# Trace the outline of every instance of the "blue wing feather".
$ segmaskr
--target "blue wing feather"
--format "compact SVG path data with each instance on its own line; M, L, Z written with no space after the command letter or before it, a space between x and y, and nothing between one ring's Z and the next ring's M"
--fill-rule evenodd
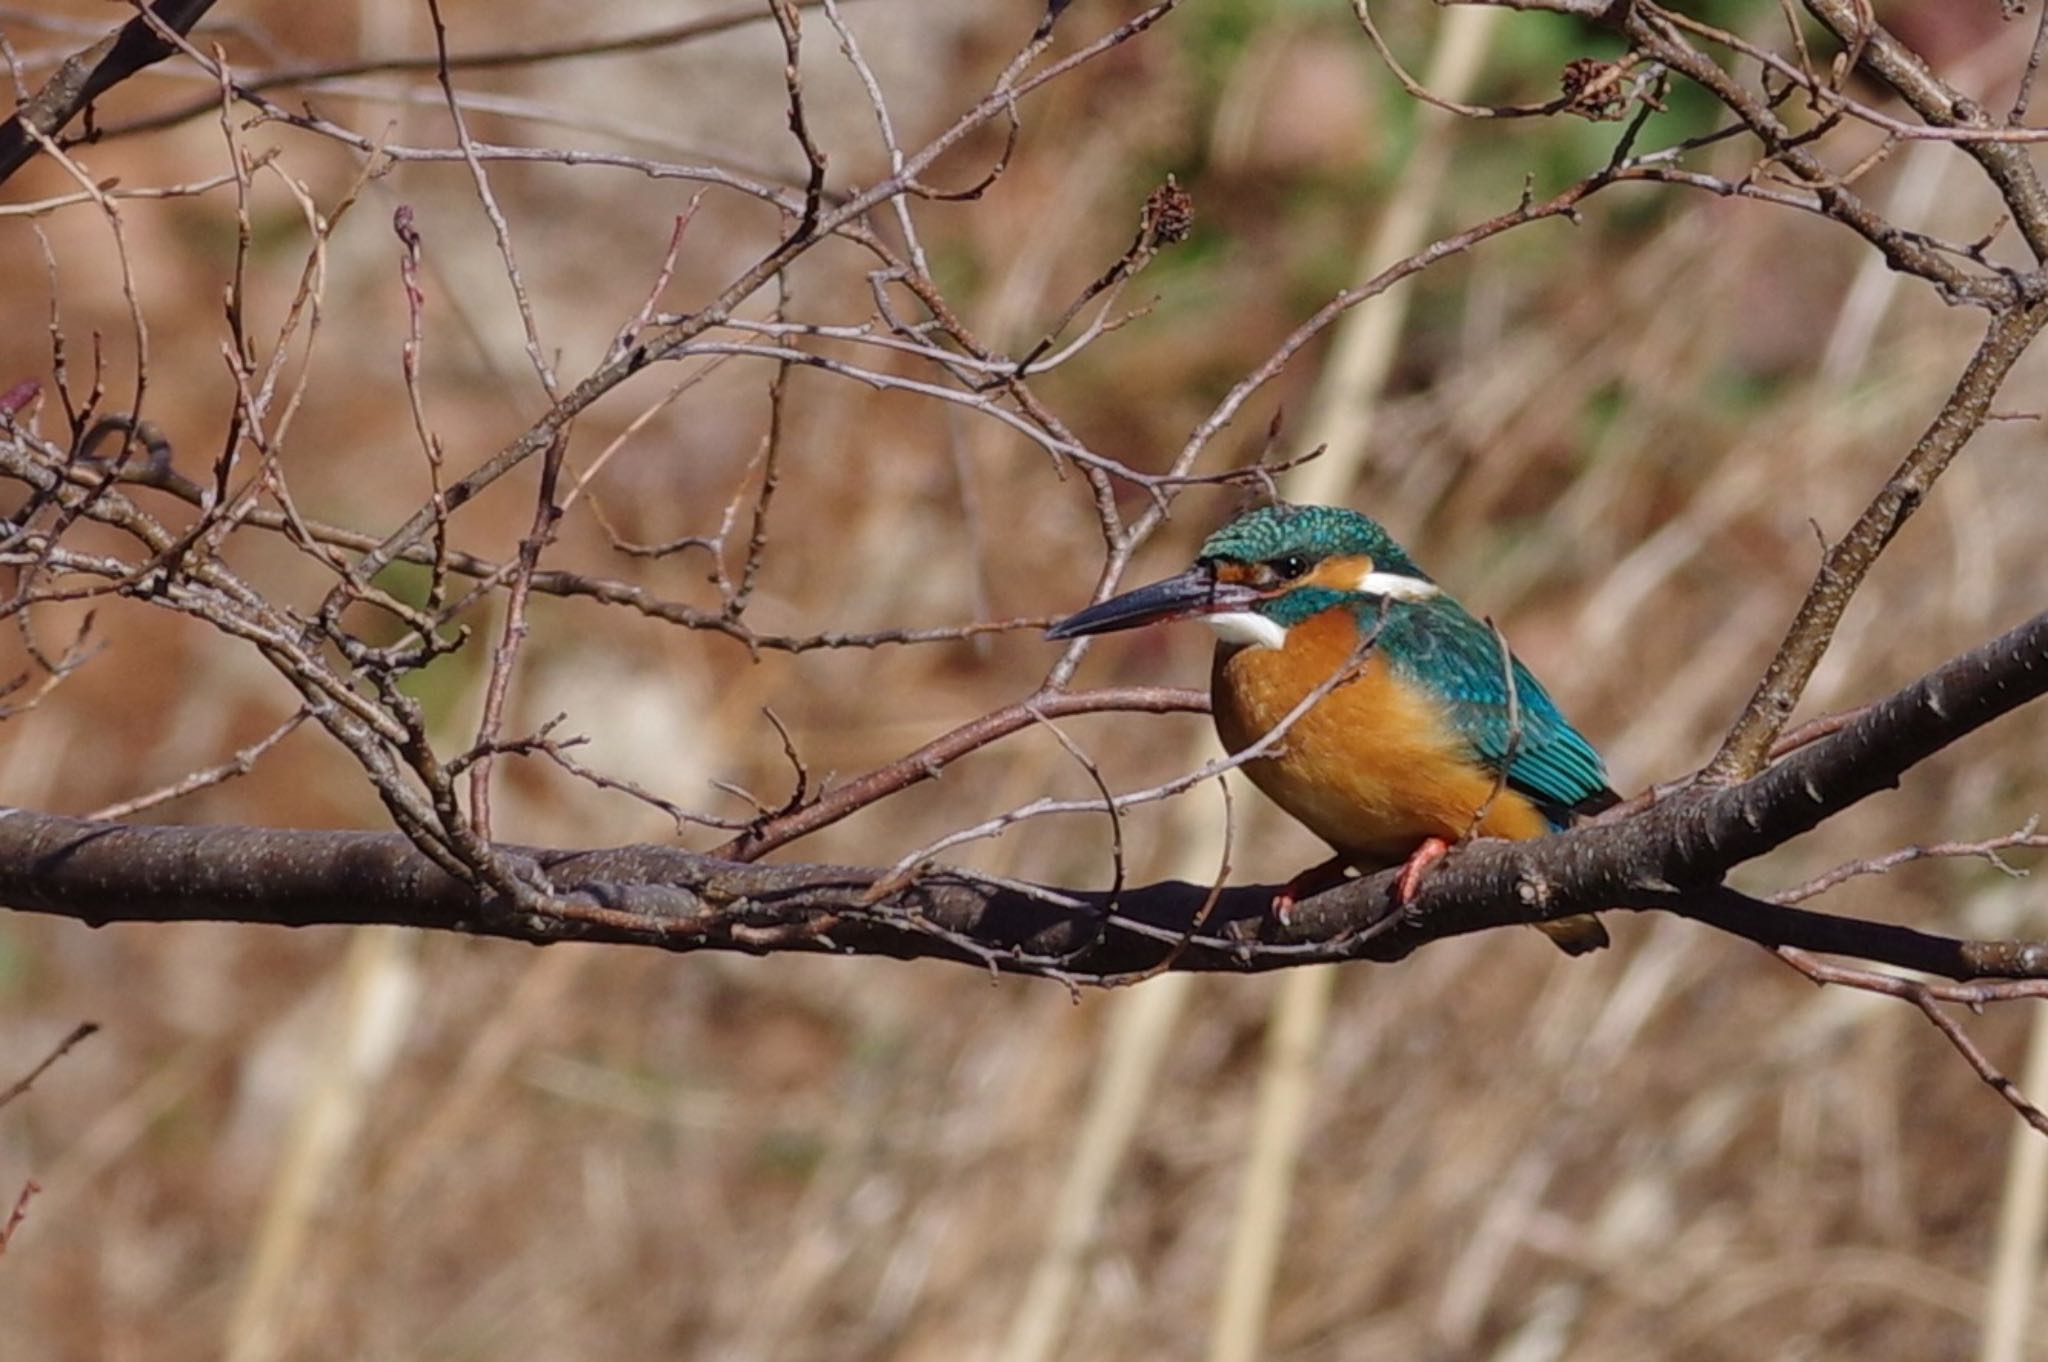
M1509 785L1533 799L1556 828L1565 826L1572 811L1600 807L1613 801L1601 758L1589 742L1564 717L1540 682L1511 654L1515 699L1511 711L1507 674L1494 633L1447 596L1395 604L1381 628L1379 643L1397 673L1442 695L1453 722L1485 765L1497 772L1505 765ZM1371 629L1378 611L1362 612L1362 626Z

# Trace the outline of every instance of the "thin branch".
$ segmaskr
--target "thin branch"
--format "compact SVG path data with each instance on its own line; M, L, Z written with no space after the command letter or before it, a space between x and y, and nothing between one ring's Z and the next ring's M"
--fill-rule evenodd
M101 94L140 71L170 56L177 48L159 36L159 25L186 34L212 6L214 0L157 0L148 10L123 24L118 30L62 63L45 84L0 127L0 183L5 181ZM216 104L209 97L203 109L211 110Z
M490 223L524 332L527 354L551 403L560 401L559 383L542 341L531 301L518 263L511 235L511 230L498 203L457 98L447 59L447 31L438 0L428 0L428 10L434 32L438 63L437 75L457 140L469 168L476 193Z
M1773 952L1785 963L1815 983L1835 985L1902 999L1913 1003L1964 1059L1980 1079L2036 1131L2048 1135L2048 1115L2030 1101L2008 1077L1992 1063L1954 1017L1943 1009L1945 989L1915 980L1824 961L1803 950L1786 947Z
M606 37L511 45L463 52L367 57L341 62L311 63L246 74L234 83L238 95L248 96L288 86L313 86L363 75L437 72L444 65L450 70L487 70L546 64L564 60L644 52L685 44L764 21L770 17L760 5L748 5L638 32ZM170 127L211 112L218 103L209 97L99 128L95 140L104 141ZM800 9L816 8L824 0L791 0Z
M964 724L895 761L827 791L802 808L770 820L718 848L715 855L736 860L752 860L850 816L884 798L939 775L949 764L1006 736L1045 721L1074 715L1106 712L1207 713L1210 699L1204 691L1158 687L1124 687L1072 692L1042 692Z
M90 820L118 821L247 774L261 757L295 731L310 715L302 709L258 741L240 750L228 761L190 773L176 781L145 794L105 806L87 815Z
M2018 83L2014 99L2006 121L2009 127L2020 124L2028 110L2035 83L2042 67L2044 56L2048 56L2048 5L2042 5L2025 67Z
M2039 819L2029 819L2025 826L2013 832L1986 839L1908 845L1880 855L1847 862L1801 884L1772 895L1772 902L1787 904L1803 902L1852 879L1872 875L1883 875L1901 866L1924 860L1969 858L1984 860L2009 876L2022 877L2029 872L2013 866L2002 857L2005 851L2048 849L2048 837L2038 833Z
M2048 264L2048 194L2032 162L2029 148L2010 140L2018 133L2048 138L2048 130L2015 128L1998 123L1977 103L1939 77L1923 59L1875 21L1868 0L1804 0L1808 9L1852 50L1855 62L1890 86L1913 110L1935 128L1982 130L1987 136L1959 143L1992 180L2038 264Z
M1983 424L2008 373L2048 321L2048 303L2038 302L1998 313L1938 414L1852 528L1828 550L1815 580L1755 692L1705 772L1707 780L1725 783L1755 774L1793 712L1853 596L1879 555L1925 498L1937 478Z
M1201 767L1152 786L1114 796L1108 806L1115 812L1172 798L1197 785L1277 752L1293 727L1330 694L1360 678L1386 619L1387 601L1383 597L1379 622L1360 636L1349 654L1334 670L1303 695L1275 725L1246 746L1204 763ZM1046 816L1094 813L1103 807L1097 801L1057 799L1049 796L1036 799L971 826L960 828L900 858L869 893L883 897L914 876L919 867L941 852L972 841L998 836L1018 823Z
M28 1204L34 1196L40 1193L41 1187L37 1182L30 1180L24 1183L4 1223L0 1225L0 1256L4 1254L15 1233L26 1218Z
M98 1023L87 1021L79 1024L59 1042L47 1056L22 1077L0 1091L0 1109L5 1107L28 1092L42 1075L80 1043L100 1030Z

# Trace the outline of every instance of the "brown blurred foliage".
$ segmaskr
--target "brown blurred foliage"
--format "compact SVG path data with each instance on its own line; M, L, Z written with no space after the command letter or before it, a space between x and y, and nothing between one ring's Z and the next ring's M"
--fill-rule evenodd
M924 964L703 957L338 930L82 925L0 919L0 1080L28 1068L82 1017L105 1027L0 1115L0 1201L31 1174L44 1186L0 1264L0 1355L13 1362L103 1358L959 1358L997 1355L1042 1242L1115 999ZM1616 921L1617 949L1573 963L1526 931L1441 943L1396 968L1353 968L1340 981L1268 1337L1272 1358L1964 1356L1977 1338L2012 1120L1910 1008L1804 985L1753 948L1675 921ZM1497 616L1630 790L1697 766L1741 704L1813 572L1816 538L1851 519L1946 392L1977 327L1830 224L1766 206L1635 186L1424 274L1356 496L1473 606ZM1397 179L1416 119L1340 5L1213 0L1055 85L1028 107L1010 170L980 201L917 206L935 272L990 342L1023 350L1127 244L1143 196L1170 170L1196 201L1197 233L1134 286L1151 308L1038 386L1093 447L1157 470L1218 396L1338 286ZM1052 614L1085 600L1101 564L1085 487L1008 429L931 401L797 371L756 624L800 633ZM535 599L510 728L567 713L590 764L726 814L711 778L779 799L789 777L769 704L817 773L863 771L1033 686L1052 653L1035 635L787 657L585 602ZM473 466L543 410L489 225L461 163L394 168L336 233L312 381L283 455L302 505L328 522L385 526L425 494L398 358L407 322L390 214L410 204L425 245L426 393L452 468ZM1106 1205L1062 1356L1097 1360L1198 1354L1231 1224L1270 982L1205 977ZM256 660L162 611L101 603L95 658L0 735L0 800L80 814L223 760L286 718L295 701ZM2031 418L1987 427L1875 571L1807 698L1812 713L1865 700L2041 607L2048 472ZM765 23L674 49L462 75L481 135L802 173L784 127L779 42ZM542 332L573 376L648 291L691 186L603 168L494 167ZM149 407L189 473L204 473L233 395L218 352L234 204L221 189L122 209L150 341ZM732 362L651 418L597 479L592 497L622 536L643 542L712 530L765 434L767 366ZM2048 724L2025 711L1748 873L1773 885L1900 844L2005 832L2045 804ZM134 382L127 308L104 223L89 205L0 222L0 386L49 373L51 317L79 359L101 335L110 390ZM861 0L848 10L909 143L979 96L1040 15L1037 4ZM1049 734L1025 734L802 844L806 858L885 863L974 816L1092 785ZM308 725L242 776L152 814L188 822L377 827L384 816L351 760ZM264 1L223 7L213 41L238 61L432 49L422 8L394 0L315 8ZM1612 127L1466 124L1438 215L1447 228L1510 208L1527 172L1557 183L1604 156ZM1857 913L1984 935L2042 933L2039 895L1975 861L1917 866L1849 888ZM668 820L532 762L504 764L497 834L563 846L671 837ZM1863 182L1902 222L1972 240L1995 214L1989 188L1941 146L1908 147ZM835 185L885 172L869 111L822 23L811 25L807 77ZM749 260L773 215L713 192L693 217L664 306L685 311ZM93 175L129 186L199 182L221 168L218 118L80 150ZM300 206L262 175L251 203L253 331L275 327L305 258ZM1102 827L1036 824L962 854L977 866L1067 884L1107 877ZM1129 717L1068 725L1121 785L1170 777L1200 720ZM1543 16L1503 25L1486 84L1500 99L1548 98L1562 62L1600 43ZM1991 92L2016 71L2032 31L1902 7L1959 81ZM356 126L446 142L432 76L365 76L317 98ZM1199 684L1207 640L1172 630L1096 649L1087 677ZM570 515L560 550L682 599L706 593L699 559L619 562L594 515ZM559 35L583 7L452 2L456 49ZM103 30L108 9L78 0L0 22L31 74ZM268 125L247 132L325 199L348 184L356 159L324 141ZM452 735L473 731L484 662L472 648L419 678L417 694ZM1190 491L1137 570L1177 566L1238 494ZM102 124L208 92L205 79L171 62L102 101ZM510 553L532 510L526 485L493 489L464 521L481 552ZM1282 878L1318 854L1305 833L1270 824L1235 856L1239 877ZM1321 350L1296 363L1226 438L1249 460L1271 413L1307 402ZM807 307L864 309L862 279L823 251L790 281ZM660 375L582 418L571 457L602 449L654 402ZM2018 1072L2029 1015L2012 1008L1978 1024L1985 1048ZM713 6L621 4L590 23L623 30ZM8 185L15 204L75 188L45 161ZM1425 47L1435 15L1414 5L1384 21L1405 51ZM1129 820L1134 871L1160 868L1156 813ZM940 166L964 181L1000 150L999 129ZM1130 7L1080 0L1062 23L1092 33ZM1727 3L1718 18L1762 31L1775 6ZM2024 407L2044 389L2038 353L2007 390Z

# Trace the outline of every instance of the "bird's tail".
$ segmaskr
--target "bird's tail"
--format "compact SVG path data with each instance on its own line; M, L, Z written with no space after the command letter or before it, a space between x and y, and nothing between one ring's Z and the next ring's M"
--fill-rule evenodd
M1578 956L1609 946L1612 939L1597 916L1578 915L1536 924L1538 928L1570 956ZM1570 824L1570 814L1585 818L1621 803L1621 797L1610 789L1603 788L1570 808L1556 824L1561 828Z
M1586 914L1537 923L1536 927L1569 955L1579 956L1611 945L1610 936L1597 916Z

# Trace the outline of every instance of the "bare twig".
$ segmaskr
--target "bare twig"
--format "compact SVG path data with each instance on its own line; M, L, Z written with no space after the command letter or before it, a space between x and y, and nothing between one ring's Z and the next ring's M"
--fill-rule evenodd
M1864 969L1833 964L1798 948L1780 947L1774 954L1794 969L1816 983L1836 985L1903 999L1914 1004L1987 1086L1991 1088L2025 1121L2038 1132L2048 1136L2048 1115L2030 1101L2008 1077L1991 1062L1954 1017L1944 1009L1943 990L1907 978Z
M4 1223L0 1225L0 1256L4 1254L14 1234L26 1218L28 1202L42 1190L37 1182L30 1180L23 1184Z
M524 331L528 356L551 403L561 401L560 385L542 342L529 294L520 270L511 236L511 230L494 193L458 101L447 59L447 32L438 0L427 0L435 37L438 79L443 91L446 106L481 204L492 227Z
M1812 587L1749 703L1706 770L1706 779L1727 783L1754 774L1791 715L1851 599L1875 561L1965 443L1980 428L2005 377L2048 320L2048 302L1999 312L1937 416L1851 529L1829 549Z
M26 1074L0 1091L0 1108L3 1108L29 1091L37 1080L72 1049L100 1029L98 1024L90 1021L80 1023L57 1044L48 1055Z
M1050 719L1096 712L1206 713L1210 704L1205 692L1152 687L1130 687L1076 692L1042 692L956 728L898 760L826 792L805 807L768 822L719 848L715 855L749 861L840 820L888 796L937 776L950 763L1007 735Z
M747 5L637 32L614 36L507 45L468 52L373 56L339 62L309 63L244 74L235 84L239 93L250 95L289 86L316 86L353 77L378 74L437 73L441 70L493 70L545 64L570 59L652 51L686 44L767 20L771 16L759 5ZM195 101L98 128L96 140L104 141L167 128L210 112L215 105L211 99ZM799 9L816 8L823 0L792 0Z
M307 710L301 709L258 741L240 750L228 761L190 773L176 781L145 794L100 808L87 816L92 819L110 821L121 820L249 773L260 758L294 732L309 716Z
M1503 690L1506 698L1508 734L1492 786L1485 800L1474 813L1465 832L1466 841L1474 837L1506 790L1510 771L1519 752L1523 734L1522 716L1518 681L1515 674L1514 657L1503 632L1490 615L1485 622L1494 640L1502 672Z

